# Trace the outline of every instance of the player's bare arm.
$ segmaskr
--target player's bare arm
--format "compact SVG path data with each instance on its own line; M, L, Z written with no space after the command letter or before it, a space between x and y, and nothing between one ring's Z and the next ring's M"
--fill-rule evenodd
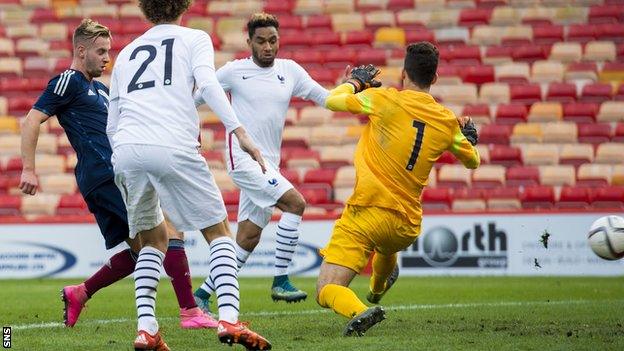
M40 124L46 121L49 117L48 115L35 109L31 109L22 123L21 130L21 152L23 167L19 187L24 194L35 195L38 187L38 181L35 169L35 155L40 129Z

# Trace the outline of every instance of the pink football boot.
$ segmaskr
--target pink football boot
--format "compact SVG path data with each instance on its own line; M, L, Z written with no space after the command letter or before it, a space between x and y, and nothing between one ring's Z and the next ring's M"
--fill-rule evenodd
M182 329L187 329L217 328L218 321L213 318L205 313L197 307L187 309L180 309L180 325Z
M61 292L61 297L64 304L63 317L65 326L69 327L73 327L76 323L81 312L84 307L86 302L89 298L86 292L86 288L84 284L64 287Z

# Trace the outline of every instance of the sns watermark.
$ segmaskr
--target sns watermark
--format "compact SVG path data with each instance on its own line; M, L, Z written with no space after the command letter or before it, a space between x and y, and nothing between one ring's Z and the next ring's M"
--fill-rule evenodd
M11 327L3 327L3 348L8 349L9 347L10 349L12 345L11 336L12 336Z

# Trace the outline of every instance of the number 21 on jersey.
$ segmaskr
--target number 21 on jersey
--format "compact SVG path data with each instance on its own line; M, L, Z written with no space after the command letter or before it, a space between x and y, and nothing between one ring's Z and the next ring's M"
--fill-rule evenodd
M417 160L422 144L424 133L425 127L425 123L413 119L412 127L416 128L416 135L414 144L411 155L407 164L406 170L412 171Z
M155 87L155 82L154 80L142 82L138 82L138 81L149 65L156 58L157 50L155 46L151 45L143 45L136 48L132 53L129 60L134 60L140 51L146 51L148 55L139 68L128 85L127 90L128 93L136 90L140 90ZM162 40L161 46L165 46L165 54L164 77L163 84L167 86L172 84L172 66L173 48L174 38Z

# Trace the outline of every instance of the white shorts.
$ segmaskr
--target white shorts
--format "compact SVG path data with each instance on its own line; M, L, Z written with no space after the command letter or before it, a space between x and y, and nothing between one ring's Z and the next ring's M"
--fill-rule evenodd
M126 144L115 148L112 159L115 173L115 182L121 192L127 207L130 238L134 238L138 232L154 228L164 220L161 205L171 222L178 231L188 231L206 228L226 220L227 214L221 194L204 159L199 153L187 152L160 146L148 145Z
M275 206L277 202L288 190L293 189L293 185L280 173L278 168L270 165L267 161L267 172L263 173L258 163L249 157L245 158L241 157L237 157L234 169L228 168L229 173L235 183L241 190L239 203L238 218L238 222L249 220L263 229L270 221Z

